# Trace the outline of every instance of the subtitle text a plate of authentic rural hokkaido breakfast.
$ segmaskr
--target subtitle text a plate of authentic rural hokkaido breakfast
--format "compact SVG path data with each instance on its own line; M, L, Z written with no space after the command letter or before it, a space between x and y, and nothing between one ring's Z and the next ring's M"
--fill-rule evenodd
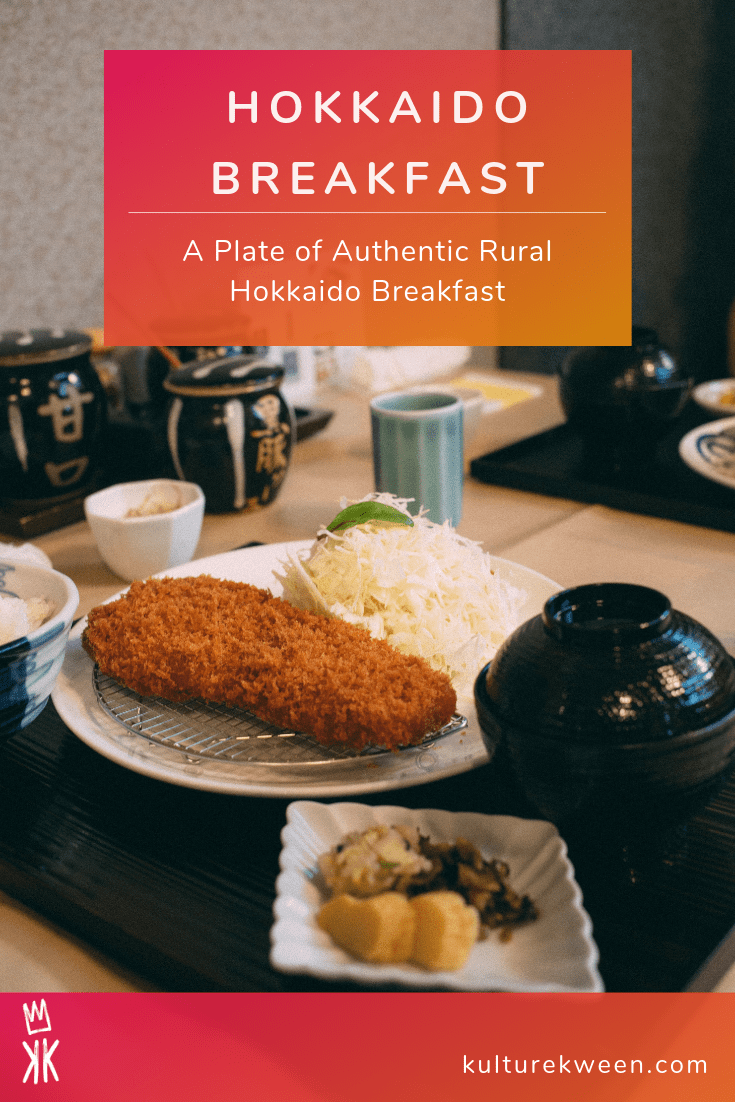
M132 586L90 612L72 631L52 699L63 721L90 747L128 769L178 785L230 794L318 798L382 791L417 785L468 771L487 762L472 695L473 680L514 627L540 612L546 599L562 587L539 573L484 552L481 545L409 511L407 501L376 493L359 502L342 502L313 539L246 548L190 562Z

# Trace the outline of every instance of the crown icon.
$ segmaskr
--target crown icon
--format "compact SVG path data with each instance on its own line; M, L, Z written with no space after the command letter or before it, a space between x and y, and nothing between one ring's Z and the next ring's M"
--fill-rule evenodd
M29 1010L28 1004L24 1003L23 1008L25 1018L27 1033L31 1035L42 1032L47 1032L51 1030L51 1025L45 999L42 999L39 1006L33 1001ZM37 1021L39 1024L34 1027L33 1023Z

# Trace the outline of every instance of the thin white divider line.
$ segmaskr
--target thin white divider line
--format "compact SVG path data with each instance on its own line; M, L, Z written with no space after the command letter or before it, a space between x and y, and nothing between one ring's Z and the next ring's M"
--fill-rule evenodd
M469 214L475 215L519 214L603 215L609 213L605 211L272 211L128 211L127 214L152 215L192 215L209 214L230 215L236 214L250 215L285 214L314 215L384 215L389 214L444 215L448 214L455 215Z

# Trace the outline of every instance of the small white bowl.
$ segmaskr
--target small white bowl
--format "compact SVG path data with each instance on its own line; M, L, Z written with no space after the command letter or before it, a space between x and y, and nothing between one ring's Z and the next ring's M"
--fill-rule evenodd
M711 381L700 384L693 389L692 396L696 403L709 412L720 417L730 415L735 415L735 377Z
M97 492L84 499L84 509L100 554L107 565L115 574L127 581L142 580L151 575L188 562L193 558L199 539L203 518L205 499L201 488L194 483L165 479L155 479L115 485ZM160 494L181 505L170 511L143 516L127 516L129 511L140 507L151 493Z
M46 704L63 661L71 623L80 600L75 584L65 575L44 566L12 559L0 559L0 592L26 600L45 597L53 607L51 615L41 626L27 634L14 639L0 647L0 742L33 721Z

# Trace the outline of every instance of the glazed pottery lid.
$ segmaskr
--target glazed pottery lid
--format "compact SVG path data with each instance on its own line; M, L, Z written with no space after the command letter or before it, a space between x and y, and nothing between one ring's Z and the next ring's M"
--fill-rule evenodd
M16 366L31 365L68 359L85 354L91 349L93 341L89 334L81 331L54 328L48 329L37 328L22 330L11 330L0 333L0 366Z
M631 344L627 346L588 347L572 350L565 359L559 370L563 384L572 385L580 393L588 393L598 401L614 399L624 402L626 393L632 390L651 390L688 385L691 381L677 362L660 342L654 329L634 326L632 330Z
M506 639L488 668L483 692L494 713L516 727L544 736L586 743L631 744L671 738L701 730L735 711L735 663L715 636L694 619L673 609L666 596L648 587L619 583L599 583L562 591L548 600L541 615L526 622Z
M284 376L283 366L269 362L255 353L214 359L191 362L169 374L164 383L165 388L175 394L198 397L227 396L258 392L276 387Z

